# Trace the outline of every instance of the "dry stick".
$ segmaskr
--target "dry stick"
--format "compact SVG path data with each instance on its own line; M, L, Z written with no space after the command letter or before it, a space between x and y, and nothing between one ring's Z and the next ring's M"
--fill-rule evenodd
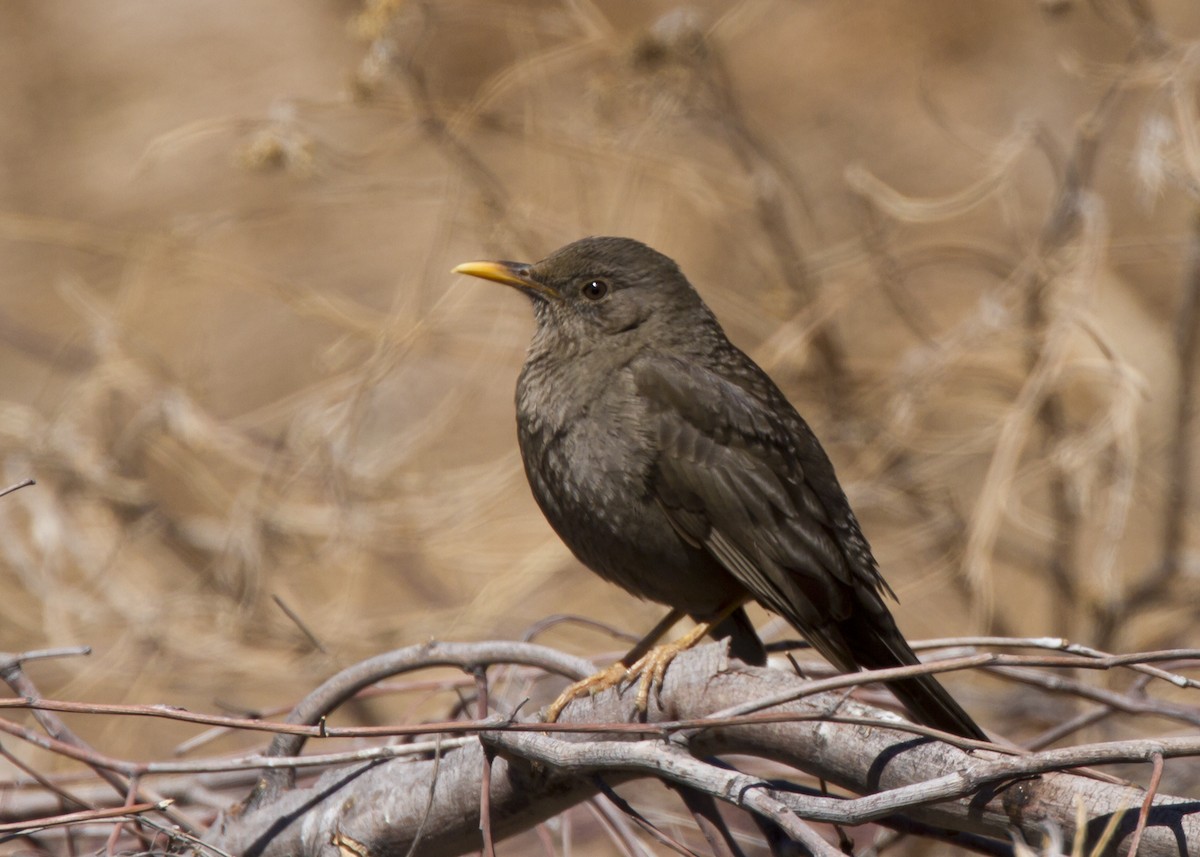
M647 819L623 798L614 791L601 779L597 778L600 792L609 800L611 804L630 818L643 830L666 847L684 857L700 857L700 855L664 832L657 826Z
M1067 694L1078 698L1101 703L1123 713L1136 714L1151 714L1180 721L1192 726L1200 726L1200 710L1196 706L1133 697L1117 692L1088 686L1070 677L1055 675L1045 675L1021 668L998 666L990 667L988 671L1054 692Z
M45 818L16 822L0 823L0 833L10 833L25 834L56 827L112 819L123 819L129 816L154 811L163 811L171 801L166 800L155 803L128 804L112 808L92 809Z
M215 813L228 807L233 799L227 795L241 795L257 781L253 769L242 771L195 774L171 775L156 783L158 790L180 807L192 806L199 810ZM75 809L64 805L64 801L53 792L30 788L30 783L21 780L10 780L0 784L0 789L5 790L4 815L9 820L28 819L54 815ZM116 805L109 796L111 792L109 786L93 774L90 779L75 786L73 790L74 795L87 801L86 808L110 808ZM81 775L63 775L49 778L53 783L63 779L77 782Z
M489 735L489 739L513 753L560 769L640 771L732 802L769 818L780 826L787 835L806 846L816 857L837 857L842 853L827 842L801 818L824 821L837 821L841 815L839 808L849 802L832 798L816 799L778 792L761 779L710 765L691 756L676 746L642 741L633 743L598 741L581 744L569 743L544 735L506 733ZM871 820L891 813L889 811L873 813ZM930 797L915 798L914 803L926 802ZM817 806L828 806L828 810L822 814Z
M712 852L713 857L745 857L744 853L736 841L720 813L712 796L688 789L676 789Z
M864 249L880 290L891 305L897 317L926 346L935 345L935 330L929 319L928 309L920 305L908 286L904 269L889 244L882 215L868 194L856 193L855 197L863 218L862 240Z
M1072 718L1046 730L1034 738L1023 742L1025 748L1030 751L1036 751L1047 747L1076 732L1109 718L1115 713L1115 709L1110 706L1099 706L1089 711L1081 712Z
M552 838L546 824L540 823L535 826L535 833L547 857L556 857Z
M485 747L483 757L481 780L480 809L480 828L483 840L483 857L496 857L492 830L490 802L492 762L492 753ZM486 670L486 666L478 665L473 668L477 690L477 718L482 720L490 716Z
M68 826L64 828L63 834L69 857L78 857L79 851L79 847L77 843L76 831L74 826Z
M275 716L285 716L292 708L292 704L255 711L243 711L242 717L214 727L176 745L172 751L175 756L185 755L233 731L246 728L243 724L247 722L262 722L274 726L268 718ZM447 691L455 691L473 684L473 680L453 679L433 679L433 680L393 683L381 682L375 686L363 689L355 695L356 700L401 693L417 693ZM214 704L227 710L239 710L235 706L227 705L216 699ZM283 729L270 728L267 732L287 731L292 728L285 725ZM202 722L196 718L188 722Z
M648 741L613 741L569 742L543 734L518 732L492 732L485 738L511 753L565 771L615 771L636 772L680 783L748 808L772 818L791 835L809 845L812 838L798 827L800 817L807 821L852 825L869 823L921 805L966 797L992 784L1091 765L1152 760L1156 754L1168 758L1200 755L1200 738L1146 739L1071 747L1022 757L974 758L947 774L862 797L842 799L812 796L778 791L766 780L710 765L675 745Z
M271 598L280 609L284 613L309 641L313 648L324 654L328 654L328 649L295 611L277 594L272 594Z
M946 557L960 557L966 554L968 543L968 523L954 504L954 500L948 493L936 499L930 496L931 492L912 475L910 466L911 456L907 453L897 453L895 462L887 469L901 468L904 477L900 488L915 507L914 512L920 520L937 520L939 507L956 521L957 525L943 527L935 537L940 547L940 555ZM978 610L978 594L966 575L953 572L950 576L952 585L971 611ZM1010 624L1003 616L993 613L989 620L990 630L999 634L1007 634Z
M406 857L414 857L417 848L422 838L425 826L432 812L442 757L440 745L434 755L434 768L431 776L426 806L422 817L419 823Z
M598 770L611 771L617 777L647 776L677 778L690 771L708 784L708 792L724 799L732 798L743 802L761 800L750 807L786 821L794 818L793 811L800 811L810 818L855 823L968 794L981 787L1044 771L1102 762L1129 760L1148 760L1155 751L1167 757L1200 754L1200 739L1171 739L1155 742L1142 741L1053 751L1026 758L990 758L990 754L963 756L946 750L955 761L950 767L956 773L950 778L941 776L946 766L929 767L933 759L926 762L926 771L916 776L930 778L882 795L848 801L805 802L794 796L755 793L771 785L755 778L731 779L729 772L716 770L683 752L674 752L668 759L661 756L665 749L660 741L642 741L626 745L622 742L600 741L568 748L573 755L558 754L559 747L565 743L543 735L513 730L495 730L484 738L514 755L546 760L547 768L541 776L551 778L546 784L551 793L563 797L562 786L584 775L594 775ZM767 747L786 747L786 734L772 729L706 731L705 743L696 748L705 752L730 752L771 755ZM749 678L748 688L768 679L781 686L778 670L772 680L771 671L737 668L732 674L712 676L712 669L706 666L698 672L698 684L671 689L671 696L681 693L671 704L694 701L701 686L709 693L740 686ZM278 811L287 814L309 805L312 798L306 793L286 797L281 810L262 809L242 816L242 830L229 830L228 837L218 840L236 851L278 822ZM398 787L397 778L404 778L405 769L377 769L363 785L369 794ZM894 748L906 747L914 759L925 758L933 749L901 738L891 738ZM513 794L506 795L505 812L528 812L530 794L522 790L513 805ZM290 841L295 844L307 836L323 834L318 828L304 832L293 830L279 832L280 844ZM601 710L615 711L622 706L614 693L594 702ZM1179 799L1160 798L1155 804L1166 814L1177 813ZM464 834L443 828L439 834L440 847L446 847ZM343 801L356 793L351 790L342 797L324 791L324 786L317 784L325 800ZM377 833L381 842L400 835L397 829L390 827ZM479 751L467 746L462 756L476 771L479 763L470 753ZM689 658L719 658L713 645L707 655L701 650L689 654ZM877 752L884 752L883 736L876 732L872 740L878 743ZM749 695L743 691L719 697L728 701ZM1161 853L1162 840L1161 831L1156 831L1154 840ZM353 810L351 821L363 817L364 810ZM552 766L565 763L566 771L560 775ZM854 734L841 728L833 730L829 734ZM992 833L996 836L996 817L990 820ZM1004 811L993 802L992 815ZM1183 818L1182 822L1190 829L1195 825ZM1053 787L1048 785L1047 798L1053 793ZM692 721L698 724L706 722L702 717ZM426 765L421 777L429 776ZM817 734L809 730L795 734ZM1028 831L1031 825L1023 823L1022 828ZM409 834L399 841L410 842ZM689 674L685 665L681 677ZM619 719L610 714L605 719ZM477 784L471 792L479 793ZM860 791L871 786L858 786ZM444 813L438 817L446 822Z
M467 672L480 663L511 663L537 667L575 679L589 675L594 668L587 661L569 656L543 646L523 643L499 644L450 644L432 642L376 656L347 668L325 682L299 703L289 716L289 722L297 724L313 724L363 689L385 678L410 671L437 666L455 666ZM281 773L269 772L265 774L260 788L248 799L247 808L266 803L295 780L286 770ZM269 756L298 756L305 740L307 732L277 736L268 751Z
M912 641L911 646L916 652L929 649L986 646L1048 649L1102 659L1118 657L1099 649L1074 643L1059 637L1023 637L963 636L951 638L941 638ZM1181 688L1200 688L1200 682L1179 674L1145 664L1126 663L1130 669L1148 676L1161 679ZM1200 649L1170 649L1155 651L1155 660L1164 660L1163 656L1173 654L1183 660L1200 660Z
M328 754L314 754L297 757L279 757L254 755L229 759L209 759L184 762L131 762L112 758L51 739L8 721L0 720L0 730L61 755L81 761L95 768L113 770L130 777L170 774L234 772L252 770L289 770L362 764L436 752L439 748L458 748L474 742L475 738L441 739L441 733L457 730L475 733L516 732L595 734L624 734L631 738L645 736L663 739L675 732L697 732L714 728L791 723L816 720L886 729L945 741L954 737L930 728L898 720L840 715L829 711L821 711L806 715L789 712L749 714L643 724L612 722L577 724L496 721L433 723L414 728L437 733L434 741L381 746ZM1007 749L980 742L959 742L978 744L1003 751ZM372 729L372 735L387 734ZM797 698L808 695L797 691Z
M467 644L435 642L373 657L334 676L301 703L286 723L203 714L161 706L108 705L41 699L0 699L0 708L143 716L278 733L288 752L273 748L267 759L294 754L308 737L379 737L437 733L466 734L502 728L517 731L616 732L665 735L675 730L753 722L771 722L766 718L744 718L747 713L806 696L865 684L974 668L1043 667L1107 670L1118 667L1132 668L1147 661L1175 661L1186 655L1200 659L1200 650L1170 650L1090 657L982 653L902 667L856 672L810 681L780 697L753 700L721 714L721 718L663 723L524 723L494 716L481 721L452 720L419 724L370 727L333 727L305 724L304 720L317 721L374 679L425 668L456 665L469 670L471 662L539 664L552 671L572 677L591 663L538 645L507 642ZM187 763L114 763L110 760L102 762L131 775L190 769ZM942 736L939 731L909 723L897 723L889 727L924 735ZM0 719L0 730L25 737L14 725ZM1174 716L1173 707L1146 707L1144 711ZM1082 686L1078 692L1093 698L1096 691ZM411 753L404 748L388 748L391 752ZM953 739L966 746L977 742ZM1025 674L1011 676L1025 682ZM86 758L103 759L97 753Z
M15 692L33 703L40 698L41 694L31 680L26 676L21 668L22 663L34 656L47 657L46 651L22 655L4 655L0 663L0 678ZM34 708L34 717L52 740L59 744L77 748L86 753L94 754L93 749L75 733L58 717L48 710ZM172 822L189 832L196 832L191 822L186 816L170 807L170 803L150 790L136 795L144 801L165 806L164 812ZM111 770L100 767L92 768L123 797L129 784Z
M417 666L443 664L448 660L447 650L455 650L456 658L478 663L481 659L506 655L517 660L531 661L539 659L545 650L541 647L515 647L511 644L498 644L491 646L445 646L413 647L421 650L426 657L420 658ZM1103 659L1104 663L1081 658L1023 658L1010 656L1005 659L1009 664L1050 663L1057 665L1080 665L1081 660L1089 666L1119 665L1134 659L1139 656L1113 656ZM712 720L706 720L675 724L676 728L718 725ZM930 671L945 669L944 663L904 669ZM868 681L882 674L849 677L854 682ZM548 728L543 724L519 724L519 726L542 730ZM1178 659L1178 652L1159 653L1160 659L1170 658ZM957 665L960 669L964 663L979 662L979 657L970 659L960 659ZM757 717L725 721L729 723L758 721ZM806 687L806 694L822 687L821 682ZM599 727L615 732L617 724L603 725L599 723ZM489 726L495 729L497 724L475 724L474 729ZM1000 661L1001 656L981 656L986 660ZM656 729L634 725L635 729L652 732ZM844 686L848 680L844 677L836 681Z
M28 478L20 482L12 485L0 491L0 498L18 490L27 487L37 484L33 478Z
M1152 11L1145 0L1128 0L1127 4L1134 23L1135 31L1134 35L1148 56L1155 57L1161 56L1170 46L1165 37Z
M789 289L800 297L801 310L813 311L818 299L812 275L805 262L803 250L793 237L787 222L786 208L772 180L763 181L760 175L766 162L755 163L756 148L747 138L748 133L742 125L733 139L743 144L734 146L735 153L740 153L750 177L758 179L755 183L755 206L760 225L765 232L779 261L781 273ZM836 412L847 406L849 388L845 381L847 376L845 348L832 324L826 319L812 328L811 337L813 352L822 362L816 374L827 400Z
M128 777L142 777L156 775L235 772L259 769L275 770L328 767L335 765L362 764L431 753L439 747L457 748L475 740L468 737L373 747L328 754L316 754L299 757L279 757L254 754L242 757L195 760L183 762L131 762L110 757L47 737L7 720L0 719L0 730L54 753L82 762L98 770L111 770ZM527 728L540 731L540 724L506 724L502 722L490 721L470 724L466 731L476 732L501 728ZM439 728L440 724L431 724L420 729L437 735L450 730ZM374 731L376 737L385 734Z
M108 857L112 857L116 852L116 847L124 826L124 821L120 820L114 825L106 842L105 853ZM128 812L130 807L135 806L138 787L138 777L131 777L129 783L123 808ZM141 836L141 832L135 829L135 834ZM149 843L143 836L143 841L147 841L147 850L149 850Z
M576 614L559 613L548 616L530 625L521 636L521 642L533 642L539 635L560 624L570 624L590 628L601 631L616 639L631 642L638 642L640 638L611 624Z
M1146 791L1146 795L1141 807L1136 828L1132 837L1130 846L1127 852L1127 857L1136 857L1141 838L1146 826L1153 803L1154 798L1157 793L1165 766L1162 754L1155 753L1152 759L1153 768L1151 779Z
M59 796L63 801L75 804L83 809L95 809L96 807L70 793L42 775L38 771L10 752L0 743L0 755L13 766L27 775L45 789L50 792Z
M800 183L786 161L755 133L744 115L729 73L716 45L707 40L702 32L696 30L674 36L672 43L663 38L660 47L673 54L679 65L690 70L701 85L694 90L710 96L712 103L691 105L716 124L723 142L751 182L756 217L771 246L785 284L802 309L811 310L818 302L817 284L789 224L786 201L779 188L786 187L802 208L809 209ZM847 375L845 349L831 324L823 321L812 330L812 351L820 363L816 375L835 410L845 407Z
M1065 668L1105 669L1126 664L1132 656L1114 656L1093 659L1077 657L1019 656L985 653L977 655L949 659L935 663L859 672L806 683L802 689L789 691L767 698L749 701L713 715L712 719L714 723L822 692L839 689L870 681L889 681L913 676L979 667L1024 666L1051 666ZM900 728L911 731L923 730L957 746L991 746L984 742L976 742L948 735L913 724L904 723Z
M587 807L608 834L610 839L621 850L623 857L638 857L638 852L642 850L625 816L620 814L611 801L600 801L593 798L587 801Z
M168 828L143 814L140 818L140 823L157 830L169 840L182 840L189 843L195 851L207 851L218 857L235 857L219 848L203 841L197 837L175 828Z

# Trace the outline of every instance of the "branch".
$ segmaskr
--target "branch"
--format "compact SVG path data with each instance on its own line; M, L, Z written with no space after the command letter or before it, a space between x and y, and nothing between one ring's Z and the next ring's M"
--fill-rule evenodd
M895 715L828 694L776 705L772 720L714 726L650 738L624 731L601 735L497 729L483 733L480 740L498 753L491 766L490 805L494 836L501 837L526 829L595 794L602 786L653 776L694 789L776 821L797 839L813 842L803 820L856 824L902 812L920 822L1004 840L1014 826L1028 838L1040 837L1048 824L1075 831L1075 796L1082 796L1090 820L1086 834L1093 839L1112 817L1121 816L1114 845L1133 832L1145 791L1055 770L1076 766L1200 754L1200 739L1194 737L1068 748L1017 757L983 750L967 751L903 731L828 720L833 709L848 720L871 719L903 725ZM448 855L480 848L479 799L484 763L483 744L471 743L420 761L393 760L326 772L310 787L289 790L222 820L205 839L229 853L256 855L314 853L331 841L354 841L376 857L407 854L420 830L419 854ZM650 723L697 721L750 700L800 696L808 683L793 674L727 662L720 646L706 646L680 656L666 674L662 709L649 712ZM1200 825L1194 801L1159 795L1146 813L1140 856L1178 854L1181 842L1200 842ZM799 790L706 763L705 757L731 754L758 756L830 782L862 797L849 799L801 794ZM565 724L626 721L631 708L629 699L610 692L572 704L564 713Z

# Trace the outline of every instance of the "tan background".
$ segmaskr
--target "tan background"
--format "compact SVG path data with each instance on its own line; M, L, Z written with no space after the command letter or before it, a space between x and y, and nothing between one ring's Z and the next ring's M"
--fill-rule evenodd
M1179 376L1171 338L1192 237L1194 159L1197 7L1186 0L1153 3L1160 41L1139 39L1130 7L1114 2L753 0L737 3L451 2L47 2L5 4L0 36L0 472L5 485L32 474L40 484L0 500L0 649L91 644L91 658L38 665L30 674L54 698L247 708L286 704L345 662L424 639L513 638L554 612L583 613L637 634L662 615L584 572L552 535L531 500L516 456L511 397L532 317L517 294L447 273L456 262L489 257L533 259L582 234L630 234L676 257L740 344L770 369L825 441L900 601L898 618L911 638L990 632L1064 636L1117 649L1195 644L1195 533L1185 530L1186 566L1170 603L1137 612L1104 633L1097 611L1161 561ZM955 679L954 689L987 728L1032 735L1064 711L1033 712L1010 687ZM1082 120L1098 127L1092 184L1069 236L1045 237ZM131 735L122 721L71 721L110 752L155 756L191 731L164 727ZM620 647L606 634L560 626L538 639L590 654ZM1050 560L1068 532L1068 593L1047 584ZM271 597L293 608L328 650L318 653ZM1033 282L1045 285L1041 321L1028 322ZM1047 395L1061 412L1048 433L1036 407Z

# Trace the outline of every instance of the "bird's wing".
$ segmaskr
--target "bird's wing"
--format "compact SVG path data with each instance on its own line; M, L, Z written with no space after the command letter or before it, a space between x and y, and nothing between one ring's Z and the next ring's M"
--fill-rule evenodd
M748 362L738 365L738 384L693 362L658 355L641 358L632 366L637 390L649 405L659 453L653 472L651 490L680 536L712 553L761 603L793 622L825 656L844 669L854 668L855 660L845 648L838 634L824 632L862 608L863 595L886 611L878 597L886 588L827 458L810 430L770 380Z

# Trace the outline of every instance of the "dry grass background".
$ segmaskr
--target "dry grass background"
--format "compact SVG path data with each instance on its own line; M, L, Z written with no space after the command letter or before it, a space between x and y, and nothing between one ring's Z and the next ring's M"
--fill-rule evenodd
M144 3L8 3L0 30L0 477L40 482L0 501L0 649L91 644L91 657L39 666L32 676L51 697L251 709L290 702L341 664L412 641L517 637L546 615L572 611L642 632L661 615L580 570L532 504L515 450L511 395L532 319L518 295L447 273L454 262L487 257L533 259L582 234L630 234L677 258L737 341L771 371L824 439L901 603L897 615L910 638L989 632L1060 636L1113 649L1198 645L1196 535L1185 512L1198 475L1178 416L1183 372L1175 335L1197 249L1199 13L1192 2L752 0L688 4L599 0ZM1069 706L1029 700L997 685L949 680L985 726L1020 738L1068 716ZM71 722L108 752L163 755L186 733L91 718ZM559 625L540 639L588 654L620 646L598 632ZM1169 766L1165 791L1195 789L1195 767ZM275 595L305 620L323 652L276 606ZM1145 579L1157 581L1141 602L1128 596Z

